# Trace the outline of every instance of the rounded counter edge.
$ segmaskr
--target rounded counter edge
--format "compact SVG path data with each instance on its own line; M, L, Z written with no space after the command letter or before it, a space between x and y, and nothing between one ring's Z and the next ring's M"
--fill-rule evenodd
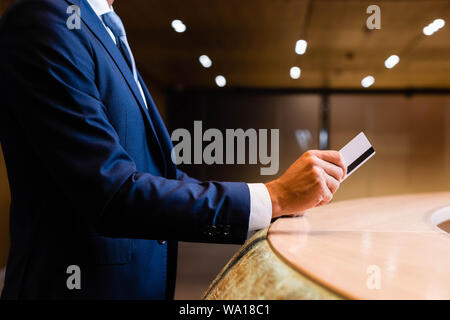
M249 239L245 243L220 272L203 295L203 299L208 300L339 300L345 298L331 291L310 279L295 269L286 261L275 252L269 243L267 235L269 227L256 233Z

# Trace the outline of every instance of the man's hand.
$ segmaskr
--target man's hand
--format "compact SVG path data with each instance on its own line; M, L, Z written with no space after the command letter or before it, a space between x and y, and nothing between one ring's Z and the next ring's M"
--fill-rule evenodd
M341 154L337 151L325 151L311 150L306 152L291 165L288 169L281 177L266 184L268 190L272 201L272 217L275 218L284 215L293 215L298 214L306 210L329 202L339 187L340 183L347 173Z

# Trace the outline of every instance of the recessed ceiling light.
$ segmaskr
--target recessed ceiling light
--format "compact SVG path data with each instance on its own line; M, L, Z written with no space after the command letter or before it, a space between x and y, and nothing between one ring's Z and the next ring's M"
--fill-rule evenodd
M186 29L186 25L180 20L177 19L172 21L171 25L174 30L179 33L183 33Z
M303 40L299 40L296 42L295 51L298 55L302 55L306 52L307 46L307 41Z
M374 84L375 80L373 76L366 76L366 77L362 79L361 84L364 88L367 88Z
M440 19L436 19L431 23L425 27L423 29L423 33L428 36L430 36L445 26L445 20L438 18Z
M396 64L397 65L400 59L397 55L391 55L390 57L385 60L385 67L389 69L393 68Z
M301 74L301 69L299 67L295 66L290 69L290 77L293 79L299 79Z
M206 55L202 55L199 57L199 61L204 68L207 68L211 67L212 63L211 59Z
M432 24L438 30L445 26L445 20L438 18L440 19L435 19Z
M424 26L423 31L424 35L429 36L433 34L434 32L432 28L429 25L425 27Z
M226 84L226 80L224 76L220 75L218 75L215 79L216 84L220 87L224 87Z

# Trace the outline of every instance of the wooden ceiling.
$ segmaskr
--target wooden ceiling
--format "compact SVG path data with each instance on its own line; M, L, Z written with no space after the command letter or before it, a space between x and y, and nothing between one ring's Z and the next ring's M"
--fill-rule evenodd
M416 0L384 0L379 1L335 0L194 0L187 1L171 0L159 1L117 0L114 5L116 10L125 22L132 47L135 53L140 69L151 78L166 86L201 87L214 87L214 77L222 73L227 79L229 87L293 88L361 88L361 79L368 74L373 75L376 81L372 88L450 88L450 1ZM366 8L373 3L381 7L381 30L367 30L366 25ZM437 18L444 18L448 24L442 29L430 37L424 36L421 29ZM294 52L295 41L302 38L308 41L307 53L301 57ZM400 55L400 63L390 71L384 67L384 60L392 54ZM172 19L180 19L188 26L185 33L176 33L170 26ZM198 61L200 54L207 54L213 61L213 66L205 70ZM290 78L289 69L296 65L302 69L301 79L295 80Z
M130 42L140 70L149 81L168 87L215 87L214 78L220 73L227 78L227 87L276 88L361 88L361 79L367 75L373 75L376 80L373 89L450 88L450 1L445 0L215 0L116 0L114 6L125 24ZM381 30L368 30L365 25L367 17L366 10L372 3L381 7ZM421 29L437 18L446 19L447 25L432 36L424 36ZM309 42L306 54L301 56L294 54L295 41L305 39ZM400 63L390 71L384 67L384 60L392 54L400 55ZM173 19L180 19L188 26L185 33L177 33L170 27ZM198 61L200 54L207 54L213 61L213 66L208 69L203 68ZM292 66L299 66L303 72L299 80L290 79L289 71ZM11 0L0 0L0 13L4 7Z

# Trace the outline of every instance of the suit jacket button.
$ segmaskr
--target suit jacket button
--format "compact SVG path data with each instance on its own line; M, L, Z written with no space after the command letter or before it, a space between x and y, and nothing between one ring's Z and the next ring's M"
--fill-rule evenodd
M208 235L211 236L215 236L217 234L217 230L216 226L211 226L209 229Z
M161 245L163 245L167 242L164 240L158 240L158 243Z

